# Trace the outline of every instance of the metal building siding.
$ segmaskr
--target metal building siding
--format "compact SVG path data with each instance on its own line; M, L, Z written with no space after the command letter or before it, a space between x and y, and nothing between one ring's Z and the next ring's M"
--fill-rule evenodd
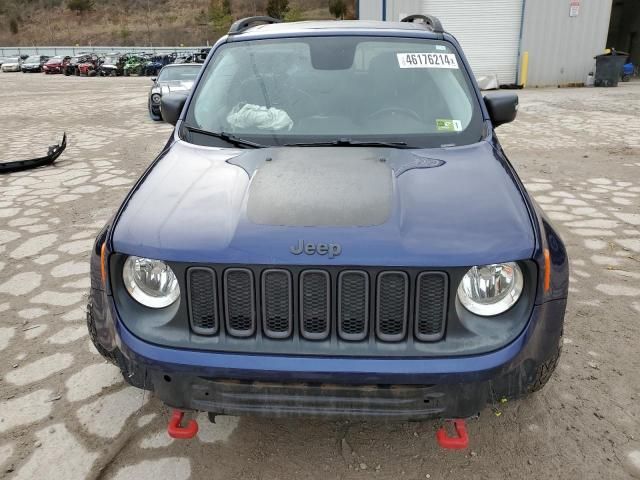
M471 65L475 76L496 74L501 84L510 84L516 81L523 4L523 0L423 0L422 8L423 12L439 17L443 24L445 30L453 34L459 41Z
M382 20L383 0L358 0L358 18L362 20Z
M612 0L581 0L578 17L569 17L570 0L526 0L524 25L521 52L529 51L529 62L527 86L552 86L586 82L587 74L595 69L594 56L603 52L607 38Z
M407 16L413 14L419 14L424 12L422 6L423 0L387 0L387 20L392 21L398 21Z

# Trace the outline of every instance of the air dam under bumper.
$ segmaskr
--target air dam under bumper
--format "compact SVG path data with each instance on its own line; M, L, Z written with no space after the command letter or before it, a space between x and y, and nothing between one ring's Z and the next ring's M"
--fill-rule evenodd
M303 415L358 418L379 417L394 419L463 418L476 414L489 403L503 397L514 398L525 394L538 366L554 354L561 339L566 300L562 299L536 306L524 331L508 346L487 354L463 357L424 359L329 358L219 353L165 348L147 343L134 336L118 320L117 325L121 352L131 366L146 369L157 397L173 408L207 411L219 414Z

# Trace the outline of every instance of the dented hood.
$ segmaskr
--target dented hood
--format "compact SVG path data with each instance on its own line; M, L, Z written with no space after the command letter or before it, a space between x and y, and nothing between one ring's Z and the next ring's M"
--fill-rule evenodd
M350 147L287 147L239 150L204 147L177 141L135 190L120 214L113 235L113 249L118 252L174 261L264 264L313 264L403 266L462 266L522 259L531 257L535 243L529 212L519 187L505 161L485 142L463 147L427 150ZM339 246L340 253L331 257L311 250L295 255L302 244Z

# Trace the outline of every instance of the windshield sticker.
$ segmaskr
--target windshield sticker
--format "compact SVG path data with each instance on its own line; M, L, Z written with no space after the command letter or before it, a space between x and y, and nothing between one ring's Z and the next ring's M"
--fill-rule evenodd
M457 69L459 68L455 54L439 53L396 53L400 69L401 68L434 68Z
M436 126L438 131L453 131L457 132L462 131L462 125L460 120L444 119L436 119Z

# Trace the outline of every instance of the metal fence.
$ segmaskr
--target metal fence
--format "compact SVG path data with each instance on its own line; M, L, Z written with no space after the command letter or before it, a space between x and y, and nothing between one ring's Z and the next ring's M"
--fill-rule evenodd
M178 53L190 53L199 52L202 47L174 47L170 46L164 47L142 47L120 46L41 46L37 47L0 47L0 57L13 57L21 55L73 56L79 53L90 52L101 54L106 54L114 52L123 53L150 53L156 54Z

